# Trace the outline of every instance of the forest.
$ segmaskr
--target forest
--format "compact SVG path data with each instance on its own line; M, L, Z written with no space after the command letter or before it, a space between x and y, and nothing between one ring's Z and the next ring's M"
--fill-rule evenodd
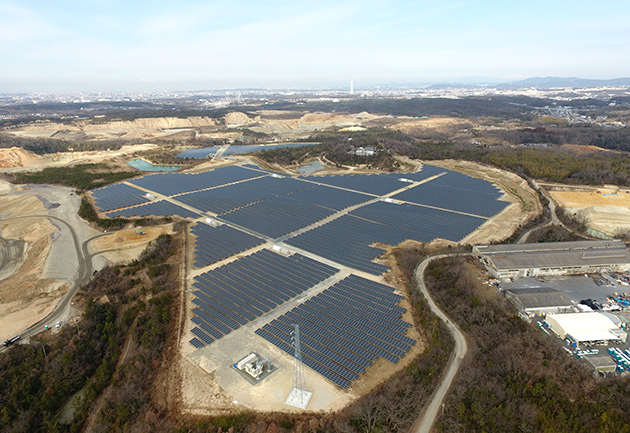
M145 417L151 411L164 411L151 402L152 388L161 365L172 352L164 346L177 337L173 333L178 315L178 265L170 266L181 239L163 234L141 254L140 258L125 266L106 267L78 292L75 302L83 306L83 315L77 324L66 323L57 335L45 336L26 345L15 345L0 357L0 432L80 432L89 424L89 431L148 431L164 421L169 426L160 431L173 431L166 415L155 416L157 422ZM74 415L63 422L58 414L65 404L75 405ZM80 390L82 397L69 404L69 398Z
M49 167L37 172L24 172L12 174L12 178L14 182L23 184L27 183L50 184L62 185L76 188L79 190L88 190L124 180L136 176L136 173L131 171L122 171L118 168L104 163L91 163L89 164L80 164L62 167Z
M511 305L496 291L480 284L476 277L480 271L476 262L464 257L453 257L436 261L429 265L425 277L433 297L448 315L455 318L466 335L469 352L445 405L443 415L438 419L437 430L443 432L520 432L527 431L550 432L630 432L630 383L624 379L614 378L596 379L585 363L567 355L560 340L546 334L519 318Z

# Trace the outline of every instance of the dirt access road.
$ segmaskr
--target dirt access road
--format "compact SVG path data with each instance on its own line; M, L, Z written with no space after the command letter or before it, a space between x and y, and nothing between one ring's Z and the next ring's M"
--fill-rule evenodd
M413 433L429 433L437 417L442 403L445 398L467 352L467 345L465 337L456 323L438 307L429 293L424 280L424 274L428 265L432 261L455 255L453 254L441 254L427 257L416 267L416 274L417 288L421 291L433 313L437 315L446 324L454 339L455 343L454 349L442 378L441 382L430 398L414 424L410 430Z

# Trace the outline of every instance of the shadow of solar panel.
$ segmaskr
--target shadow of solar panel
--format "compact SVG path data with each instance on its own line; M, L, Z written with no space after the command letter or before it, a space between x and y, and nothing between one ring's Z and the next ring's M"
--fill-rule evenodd
M197 218L201 215L167 201L163 200L144 205L118 211L107 213L106 216L111 218L118 217L128 217L137 216L142 217L151 215L154 216L169 216L176 215L185 218Z
M225 225L215 227L202 223L198 223L191 228L191 232L195 235L195 266L200 267L206 266L264 243L264 240Z
M91 193L94 199L96 205L101 212L106 212L112 210L135 205L150 201L150 199L145 196L145 192L131 186L124 184L113 184L105 187L93 190Z
M264 314L277 305L305 291L335 274L339 270L299 255L283 256L267 250L261 250L250 255L195 277L192 303L197 306L191 311L196 315L191 319L198 327L217 338L213 331L225 334Z
M303 354L309 358L313 364L312 368L339 385L340 380L329 377L331 373L351 382L360 376L371 363L380 357L396 364L416 342L404 334L409 327L396 325L392 318L404 323L394 309L394 299L400 300L400 296L393 293L393 288L357 276L351 275L257 330L256 333L290 354L291 331L295 323L299 324L303 343ZM368 289L374 299L381 295L381 311L390 308L387 314L375 315L363 310L365 305L361 302L354 303L346 292L348 288L357 286Z

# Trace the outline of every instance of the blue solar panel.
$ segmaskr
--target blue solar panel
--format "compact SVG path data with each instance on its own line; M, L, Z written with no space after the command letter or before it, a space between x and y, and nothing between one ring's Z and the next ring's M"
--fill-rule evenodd
M511 203L497 200L502 194L500 190L485 180L474 178L455 172L450 172L429 182L415 187L397 194L393 198L405 201L488 217L493 217Z
M408 326L397 326L392 323L392 316L400 321L400 313L393 310L394 304L391 299L398 298L390 287L352 275L257 330L256 333L292 356L292 336L293 324L299 323L303 357L306 364L341 387L346 388L364 372L379 357L395 363L410 350L416 341L404 335ZM363 286L373 294L382 294L381 305L383 309L389 309L386 319L362 312L364 305L358 300L355 305L346 298L332 298L329 292L345 296L349 286Z
M334 210L292 199L291 196L282 196L268 199L222 215L223 219L261 234L273 238L277 238L321 220L333 214Z
M201 329L196 333L203 332L217 338L235 329L262 315L277 305L305 291L336 273L337 269L296 254L286 257L267 250L262 250L255 253L195 277L193 304L197 306L192 310L195 315L191 320ZM203 341L202 335L196 335Z
M166 216L177 215L183 218L197 218L201 215L167 201L163 200L143 205L108 213L105 215L110 218L119 217L129 217L136 216L143 217L151 215L156 216Z
M106 212L115 209L131 206L149 201L150 199L145 196L146 192L125 184L113 184L100 189L96 189L91 192L94 198L95 203L101 212Z
M225 225L215 227L202 223L198 223L191 228L191 232L195 235L195 256L194 265L197 267L203 267L244 251L264 243L264 240Z
M265 174L254 170L237 166L227 166L204 172L191 174L192 173L160 173L149 175L129 181L129 182L154 192L165 195L173 195L227 184L257 177Z

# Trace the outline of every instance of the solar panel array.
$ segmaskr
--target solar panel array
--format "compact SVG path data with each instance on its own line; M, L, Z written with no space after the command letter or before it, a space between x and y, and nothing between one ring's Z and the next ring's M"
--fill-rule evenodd
M393 176L389 174L384 174L362 175L358 175L317 176L308 176L303 178L305 179L314 182L366 193L378 195L383 195L407 186L399 180L402 176L400 174Z
M177 197L177 200L203 211L219 214L225 213L253 203L273 197L290 193L306 188L311 188L313 185L290 178L278 178L270 176L265 176L236 184L182 195ZM262 174L253 170L248 170L253 173Z
M191 227L191 231L195 236L194 257L194 266L200 268L224 259L264 243L264 240L225 225L215 227L202 223L198 223Z
M120 183L107 186L103 188L93 190L92 193L96 205L100 211L105 212L112 210L135 205L151 200L145 196L146 192L140 190L126 184Z
M287 313L258 329L256 333L289 354L293 355L292 337L293 325L299 324L302 359L304 363L342 388L346 388L380 357L396 364L416 342L405 335L411 324L400 320L401 315L407 310L397 306L402 297L393 293L393 288L353 275L346 278Z
M214 146L212 147L208 147L200 149L189 149L177 155L178 158L187 158L202 159L206 158L210 155L214 155L220 148L220 146Z
M511 203L497 200L502 194L500 190L485 180L474 178L455 172L450 172L431 181L395 195L393 198L405 201L484 216L491 217L500 212Z
M326 224L286 240L285 243L313 253L349 267L376 275L379 275L387 271L389 267L371 261L383 253L381 249L369 247L375 240L375 230L380 229L377 225L348 215L344 215Z
M237 166L227 166L218 168L213 170L199 173L158 173L131 180L129 182L149 190L165 195L173 195L227 184L257 177L264 175L264 173Z
M292 199L314 204L339 211L340 210L364 202L374 198L371 196L346 190L317 185L316 186L295 192L288 196Z
M293 199L289 196L280 196L261 201L256 203L222 215L223 219L269 237L276 238L307 226L333 214L336 211L309 203Z
M164 200L117 211L108 213L105 215L110 218L119 217L128 217L137 216L141 217L150 216L168 216L177 215L183 218L198 218L200 215L187 209Z
M267 250L262 250L236 261L226 264L196 277L193 286L196 290L192 301L195 306L192 311L196 315L191 319L196 326L192 331L195 337L190 343L194 345L201 342L208 344L265 313L335 274L338 270L332 267L298 254L286 257Z
M437 237L454 241L459 241L486 221L486 219L408 204L401 205L379 201L361 207L326 224L286 240L287 244L306 250L344 265L376 275L380 275L389 269L387 266L371 262L383 252L368 245L376 242L395 245L407 239L429 242Z

